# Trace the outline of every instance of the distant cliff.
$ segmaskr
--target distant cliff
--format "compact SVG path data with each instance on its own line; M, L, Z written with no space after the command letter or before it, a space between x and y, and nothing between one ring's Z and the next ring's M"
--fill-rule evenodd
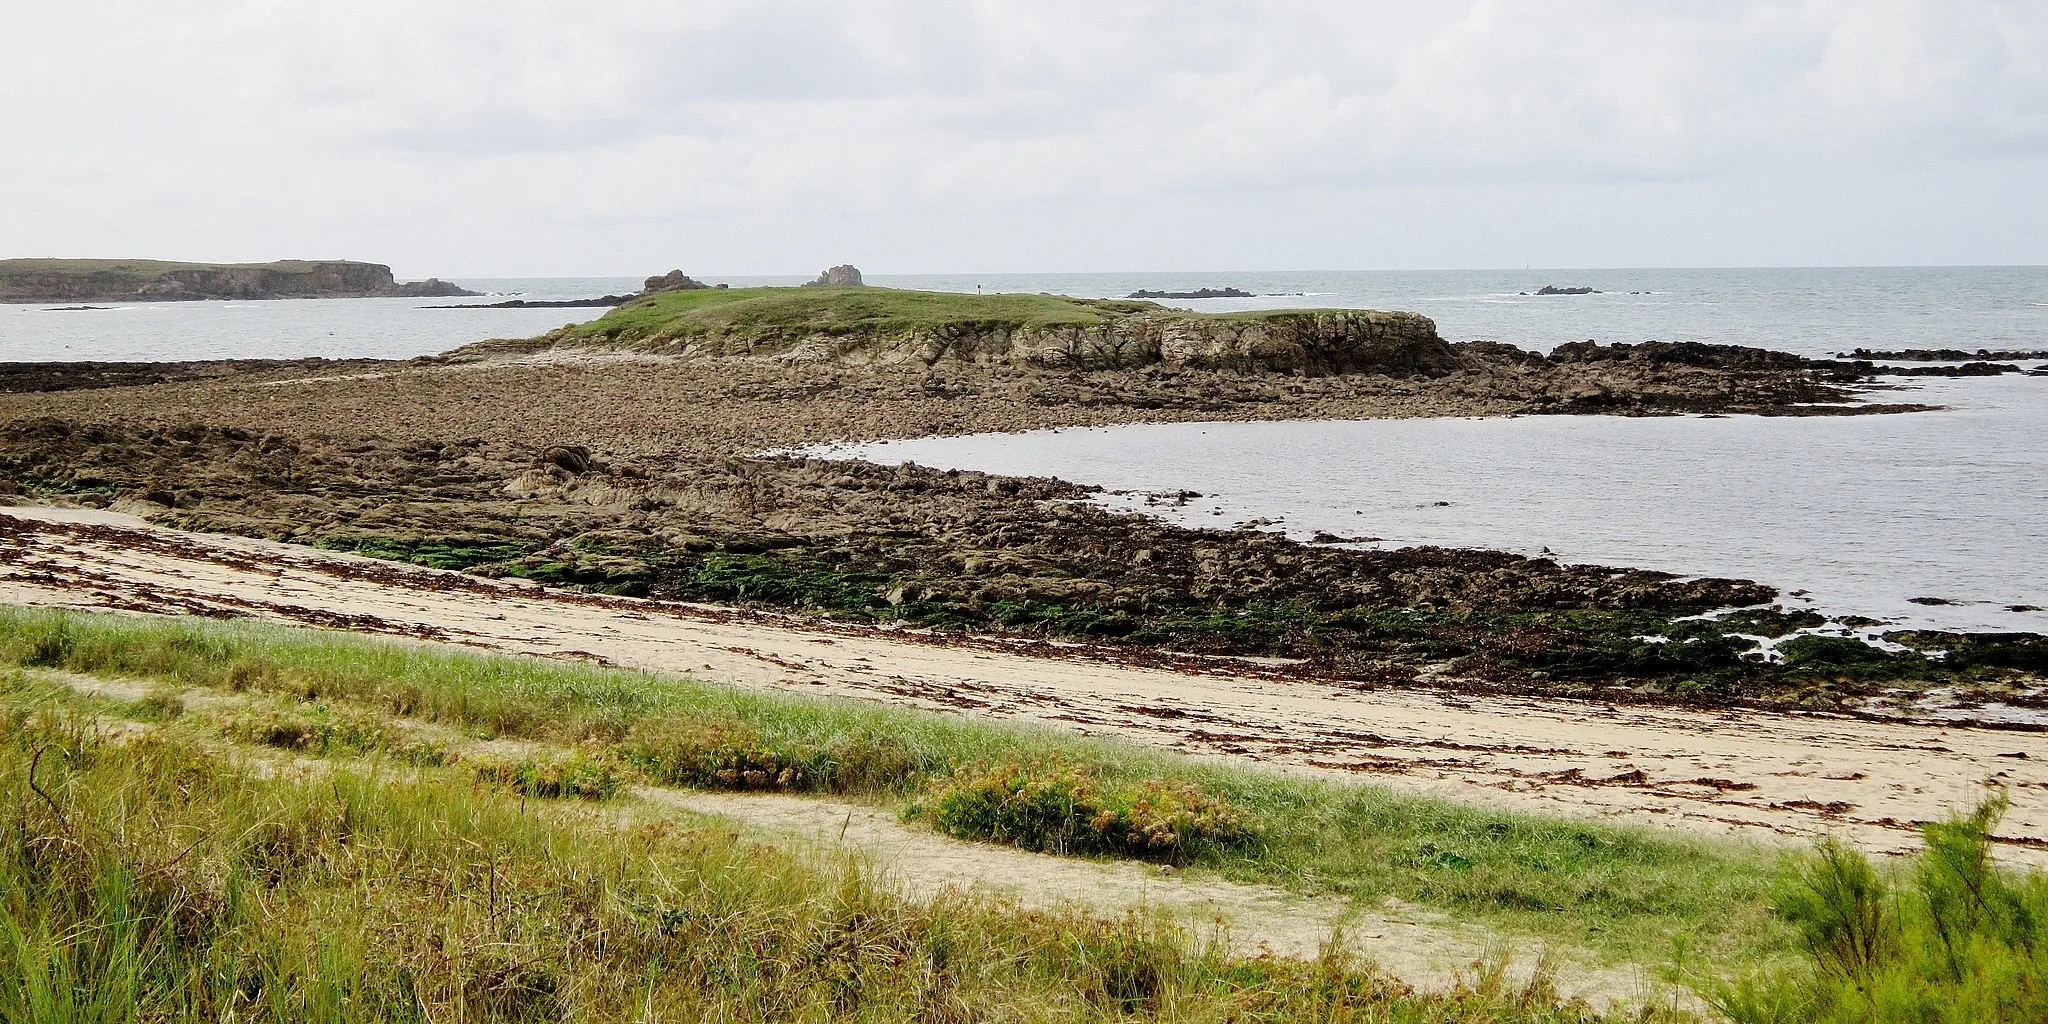
M14 259L0 261L0 303L114 302L320 298L469 296L479 294L437 279L404 283L396 282L389 266L349 261L283 261L261 264L204 264L140 260Z

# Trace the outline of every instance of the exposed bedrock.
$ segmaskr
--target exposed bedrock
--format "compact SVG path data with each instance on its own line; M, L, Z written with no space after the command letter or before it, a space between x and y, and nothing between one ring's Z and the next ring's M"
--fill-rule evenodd
M1439 336L1431 319L1411 313L1360 311L1271 313L1243 319L1132 315L1096 325L1009 326L964 324L917 330L895 335L868 333L801 337L709 335L673 341L668 350L680 355L773 357L784 362L895 363L916 361L932 366L946 361L1075 370L1127 369L1155 365L1177 368L1290 373L1318 376L1350 373L1439 374L1458 368L1458 354Z

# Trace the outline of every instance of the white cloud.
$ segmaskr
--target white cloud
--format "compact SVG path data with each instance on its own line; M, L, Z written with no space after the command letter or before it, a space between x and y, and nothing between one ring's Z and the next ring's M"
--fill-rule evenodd
M2048 3L1969 0L1323 2L970 2L544 3L77 2L63 6L0 0L11 34L0 46L0 188L12 198L0 241L11 252L112 251L235 257L379 246L356 256L453 262L420 272L617 270L679 246L717 267L720 252L763 253L763 224L827 245L865 242L933 269L989 242L954 238L968 222L1010 240L1018 257L1089 265L1089 234L1156 231L1158 217L1205 217L1224 207L1248 224L1318 194L1340 209L1378 209L1372 195L1450 188L1476 202L1599 183L1662 182L1705 198L1697 184L1764 175L1807 184L1830 175L1938 175L1941 168L2048 156ZM1300 245L1296 265L1358 258L1328 240ZM1179 244L1123 257L1168 266L1189 255ZM619 263L590 265L601 237ZM1691 262L1679 238L1661 262Z

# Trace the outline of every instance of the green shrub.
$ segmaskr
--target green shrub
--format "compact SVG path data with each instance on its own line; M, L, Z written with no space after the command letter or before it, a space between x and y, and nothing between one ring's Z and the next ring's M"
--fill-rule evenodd
M1244 847L1256 842L1260 833L1234 805L1190 787L1153 779L1112 787L1104 785L1087 770L1055 760L1034 763L976 764L933 784L927 810L935 827L955 836L996 841L1038 851L1087 854L1106 853L1179 860L1205 849Z
M1886 879L1861 853L1824 841L1816 858L1781 894L1775 905L1804 938L1809 961L1803 971L1754 977L1708 992L1708 999L1737 1024L1776 1024L1788 1021L1941 1024L1995 1024L2048 1021L2048 876L2002 871L1989 858L1992 830L2007 804L2001 792L1967 815L1923 827L1927 847L1902 879Z
M708 722L684 717L645 722L635 727L620 746L628 760L658 782L711 789L835 793L902 791L918 772L917 758L901 739L864 734L836 738L826 743L795 744L771 742L756 729L738 721Z
M535 755L517 759L495 756L473 757L473 776L477 781L502 790L540 798L577 798L591 800L606 800L618 794L628 782L625 766L610 754L577 750L565 754Z

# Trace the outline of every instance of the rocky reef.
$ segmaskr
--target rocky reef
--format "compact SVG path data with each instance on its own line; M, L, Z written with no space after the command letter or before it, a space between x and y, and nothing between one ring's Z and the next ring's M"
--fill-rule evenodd
M1131 293L1126 297L1134 299L1196 299L1219 298L1248 298L1255 297L1254 293L1233 287L1215 288L1203 287L1188 291L1139 290Z
M438 279L398 283L387 265L346 261L281 261L264 264L207 264L136 260L0 259L0 303L105 302L288 299L319 298L472 296L479 294Z

